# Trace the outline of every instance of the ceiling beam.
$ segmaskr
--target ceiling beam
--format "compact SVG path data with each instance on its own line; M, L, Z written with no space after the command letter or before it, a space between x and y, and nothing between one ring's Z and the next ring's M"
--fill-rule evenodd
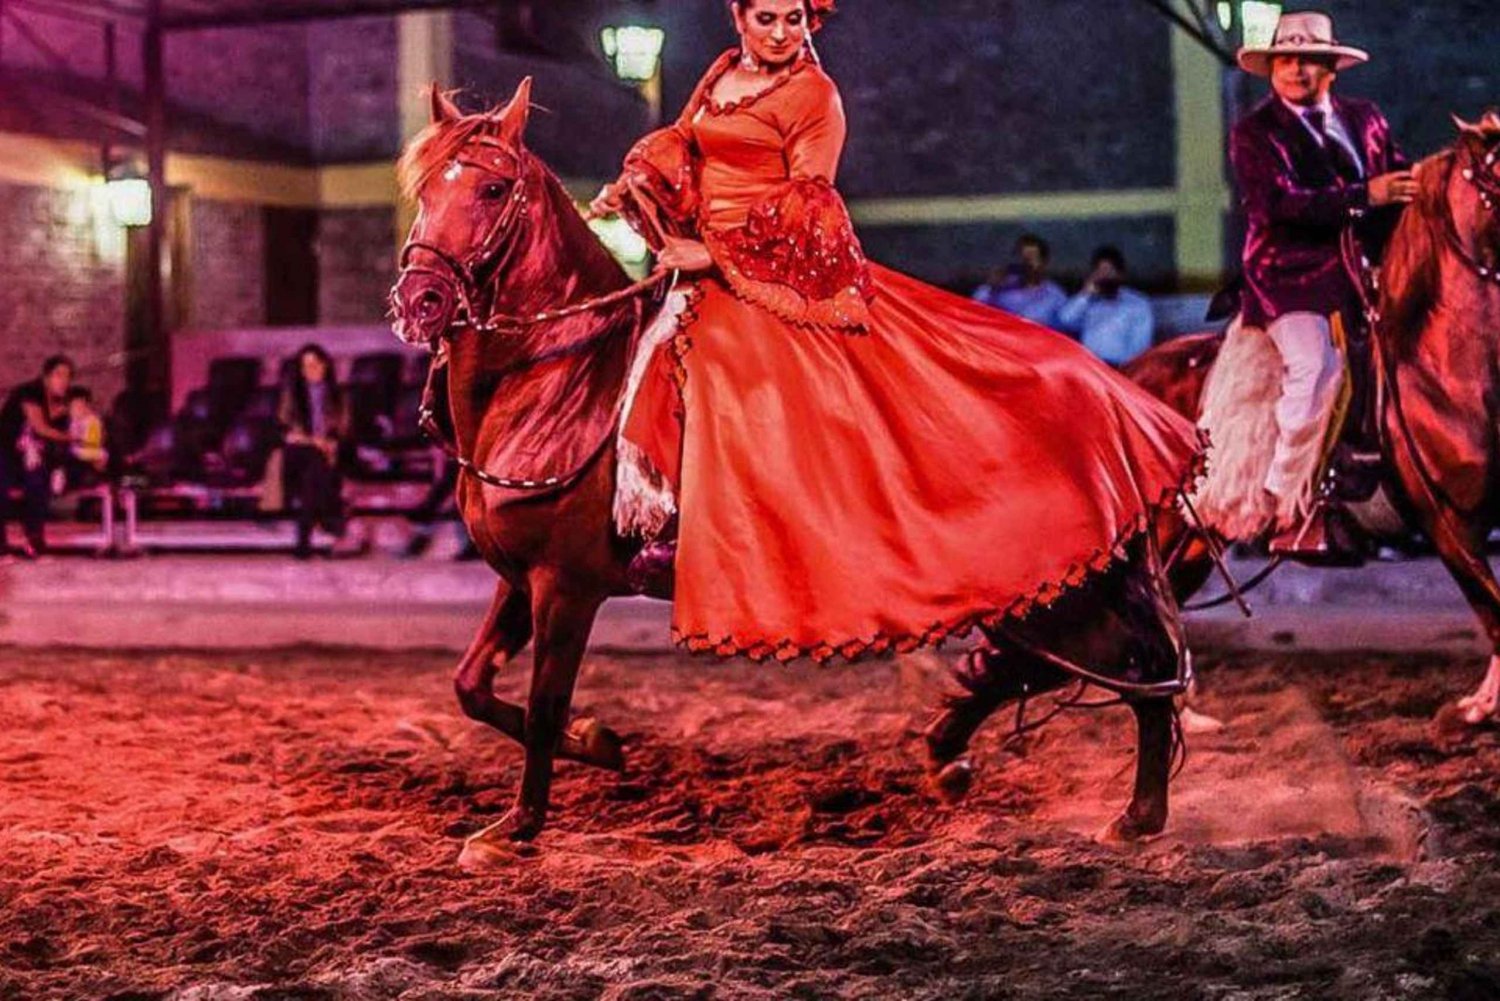
M107 0L29 0L6 0L7 6L17 9L55 17L99 23L114 22L122 19L140 21L144 19L144 13L139 7Z
M173 32L221 28L251 27L264 25L340 19L354 17L391 15L414 12L497 7L501 0L440 0L433 2L418 0L351 0L335 9L316 4L298 5L262 4L259 9L244 9L213 13L166 13L162 19L162 29Z

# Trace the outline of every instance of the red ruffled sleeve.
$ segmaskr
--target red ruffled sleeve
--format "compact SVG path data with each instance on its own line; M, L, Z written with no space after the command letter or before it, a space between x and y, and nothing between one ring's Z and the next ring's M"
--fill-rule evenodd
M752 208L744 227L706 231L702 238L734 292L791 323L864 329L870 324L869 303L874 291L869 266L856 235L846 206L833 184L846 133L845 117L836 87L822 72L812 67L801 74L784 125L790 180L774 187Z
M617 183L625 196L623 214L632 227L645 238L654 251L660 251L662 234L683 237L693 236L700 205L697 158L690 135L682 128L674 126L649 134L638 142L627 155L621 177Z

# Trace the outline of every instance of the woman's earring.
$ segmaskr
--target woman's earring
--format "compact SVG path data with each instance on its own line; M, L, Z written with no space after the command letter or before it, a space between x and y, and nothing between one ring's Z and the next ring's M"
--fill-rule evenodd
M741 68L752 73L760 71L760 63L748 47L742 44L740 63Z

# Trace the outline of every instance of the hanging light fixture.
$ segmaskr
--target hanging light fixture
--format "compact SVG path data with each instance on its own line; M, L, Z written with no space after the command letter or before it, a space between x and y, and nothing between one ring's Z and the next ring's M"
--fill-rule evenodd
M1284 4L1276 2L1262 2L1262 0L1243 0L1239 5L1239 22L1241 27L1242 45L1259 48L1268 46L1273 42L1276 29L1284 9Z
M639 26L604 27L601 32L601 45L605 55L610 61L617 75L623 80L637 84L649 82L657 77L665 42L665 31L659 28Z
M144 178L124 176L107 179L104 183L106 199L111 217L120 226L129 228L150 226L153 218L152 194L148 181Z

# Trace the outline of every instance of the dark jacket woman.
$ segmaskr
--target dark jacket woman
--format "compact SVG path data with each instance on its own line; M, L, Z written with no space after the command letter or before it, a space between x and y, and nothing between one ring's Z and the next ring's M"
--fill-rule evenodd
M298 351L296 362L283 390L277 415L284 430L283 486L288 505L295 511L297 520L297 557L306 559L311 553L311 537L315 526L341 538L346 527L339 462L340 447L347 437L348 405L336 378L332 359L322 347L311 343Z

